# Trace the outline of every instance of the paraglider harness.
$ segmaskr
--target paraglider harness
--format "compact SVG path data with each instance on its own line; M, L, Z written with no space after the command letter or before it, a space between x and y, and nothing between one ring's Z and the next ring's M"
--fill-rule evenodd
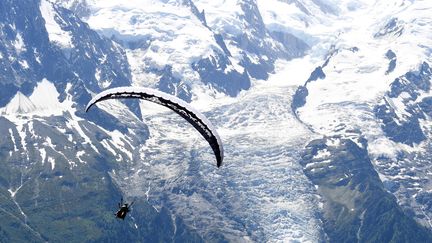
M129 211L130 213L130 208L133 204L135 202L133 202L129 205L128 203L124 203L123 205L123 198L121 198L121 202L117 204L119 209L115 214L116 217L122 219L123 221Z

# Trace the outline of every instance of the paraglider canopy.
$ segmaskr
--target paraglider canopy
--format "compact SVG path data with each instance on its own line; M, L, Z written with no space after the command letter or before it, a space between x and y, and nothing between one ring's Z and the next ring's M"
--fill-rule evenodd
M112 88L104 91L95 96L87 105L86 112L97 102L109 99L128 98L137 98L153 102L167 107L177 113L191 124L207 141L211 147L216 157L218 167L222 166L223 156L223 146L220 138L216 130L209 120L201 113L195 109L186 102L172 95L154 89L139 87L120 87L116 88Z

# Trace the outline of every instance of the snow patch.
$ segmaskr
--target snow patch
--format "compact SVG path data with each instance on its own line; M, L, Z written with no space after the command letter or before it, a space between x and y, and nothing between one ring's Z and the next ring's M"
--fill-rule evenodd
M12 142L14 146L14 151L17 152L18 150L16 144L17 144L16 141L15 137L13 133L12 129L9 129L9 133L12 140Z
M41 160L42 164L44 164L46 160L47 156L47 154L45 148L40 148L39 151L42 159Z
M14 120L20 116L44 116L46 117L56 115L62 115L66 111L71 111L73 103L69 95L67 99L66 98L64 102L60 103L58 99L59 95L53 83L45 79L37 84L32 94L28 97L19 91L16 94L6 106L0 109L0 114L7 116L9 120Z
M57 19L60 19L52 3L46 0L42 0L40 4L40 9L42 16L45 20L45 27L47 31L49 36L49 40L53 43L63 48L71 49L73 46L72 37L70 32L62 30L61 26L57 23Z
M19 62L21 66L25 69L29 69L29 66L27 61L25 60L21 60L17 61Z
M51 169L54 170L55 166L55 159L51 157L48 157L47 161L49 161L47 162L51 164Z
M313 159L324 159L329 157L330 156L331 156L330 150L329 152L327 149L322 149L324 150L319 150L315 156L314 155Z
M48 79L44 79L37 84L33 92L29 98L32 102L32 103L36 105L38 109L38 115L43 116L58 115L62 114L66 107L59 102L58 98L59 94L54 84L47 80Z
M76 153L76 158L82 163L86 163L80 158L86 154L86 152L84 151L79 151Z
M160 77L150 74L148 70L161 70L168 65L172 67L173 76L190 85L201 82L199 74L192 68L192 64L200 60L224 52L217 43L211 30L203 25L199 19L191 13L190 8L177 1L153 1L149 0L137 1L128 1L114 0L108 1L93 0L87 1L93 13L86 20L92 28L109 38L113 37L120 42L126 49L128 60L131 66L133 84L137 86L154 88Z
M74 130L84 139L84 143L87 144L91 145L90 146L95 152L100 153L99 151L93 143L92 141L83 130L82 128L79 120L78 117L73 117L73 119L69 119L66 124L69 129Z
M22 185L19 186L19 187L14 190L11 188L8 189L8 191L11 195L12 198L15 198L16 194L22 187Z
M17 93L5 107L3 108L1 113L5 115L20 114L25 114L30 113L36 110L36 107L30 99L19 91Z
M117 161L119 161L119 160L118 156L116 152L112 147L110 144L110 142L106 139L105 139L101 141L101 143L104 147L105 148L115 157L116 157Z
M113 130L115 131L109 132L109 133L112 139L112 142L117 146L115 147L128 156L129 160L132 160L133 157L131 152L130 152L126 147L127 144L129 148L133 147L127 141L127 137L119 131L117 130Z
M26 47L23 40L21 33L17 32L15 41L13 45L14 45L15 49L16 50L18 54L23 52L26 51Z

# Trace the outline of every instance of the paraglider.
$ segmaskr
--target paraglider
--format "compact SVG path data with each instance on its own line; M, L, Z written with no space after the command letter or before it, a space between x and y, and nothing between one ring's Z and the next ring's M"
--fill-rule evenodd
M120 219L124 220L124 219L129 211L130 213L130 208L133 204L134 203L133 201L130 205L127 203L123 203L123 198L121 198L121 202L117 204L119 209L116 213L115 216Z
M95 96L87 105L86 112L95 104L98 102L109 99L128 98L137 98L149 101L166 107L177 113L186 120L207 140L215 155L218 167L222 166L223 156L223 146L220 138L215 128L207 118L184 101L176 97L160 91L148 88L138 87L119 87L117 88L112 88L104 91Z

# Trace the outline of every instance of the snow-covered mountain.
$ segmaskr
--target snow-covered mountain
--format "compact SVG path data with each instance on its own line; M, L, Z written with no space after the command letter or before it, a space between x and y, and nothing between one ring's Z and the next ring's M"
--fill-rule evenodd
M371 241L424 242L432 239L432 199L430 190L431 168L431 60L432 39L430 26L432 5L428 1L320 0L163 0L109 1L95 0L17 1L5 0L0 3L0 129L5 135L0 140L0 190L2 196L0 210L6 220L0 220L0 236L7 241L117 241L308 242ZM107 101L85 114L83 108L93 95L105 89L118 86L142 86L155 88L178 96L206 114L219 131L225 146L225 164L217 170L211 149L193 128L180 117L159 106L137 101ZM121 195L136 202L130 217L119 223L111 216Z
M157 211L144 200L134 209L139 212L134 220L122 225L111 216L122 193L110 175L117 168L122 166L117 161L129 161L131 153L122 147L136 147L143 143L148 136L147 126L142 123L137 102L116 105L117 110L109 113L96 109L91 115L84 114L84 108L92 94L107 87L131 84L129 67L125 53L118 44L97 34L71 12L45 1L0 1L0 53L1 67L0 86L1 93L0 128L3 135L0 139L1 169L1 240L7 242L24 242L69 241L73 242L94 241L118 241L122 240L139 241L146 239L157 241L191 239L199 241L200 237L179 219L174 221L169 211L164 209ZM164 228L155 227L164 224Z
M309 78L297 91L293 107L298 117L314 131L327 136L337 135L355 140L359 138L366 138L368 142L368 153L388 190L395 194L400 205L426 227L431 227L429 203L425 196L429 194L430 142L430 108L428 102L430 96L431 72L429 65L431 61L431 30L428 26L432 20L428 14L431 7L427 1L400 1L364 3L348 14L345 21L332 32L337 34L328 53ZM349 27L343 24L349 22Z

